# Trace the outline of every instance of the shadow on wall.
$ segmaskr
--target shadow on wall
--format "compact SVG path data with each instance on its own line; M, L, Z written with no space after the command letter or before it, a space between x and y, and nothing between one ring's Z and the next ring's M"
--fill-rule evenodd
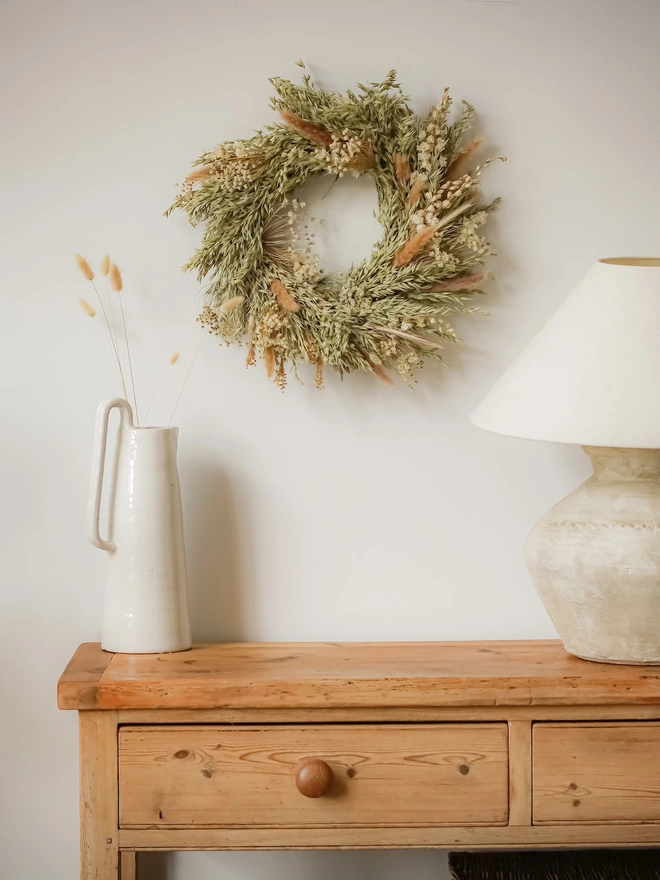
M249 494L241 490L219 466L217 462L199 457L190 449L190 457L181 464L186 476L182 480L189 595L192 634L195 641L241 641L247 639L247 623L251 578L247 563L251 556L245 541L250 539L245 529L239 526L238 497L243 508ZM242 520L246 519L244 509Z

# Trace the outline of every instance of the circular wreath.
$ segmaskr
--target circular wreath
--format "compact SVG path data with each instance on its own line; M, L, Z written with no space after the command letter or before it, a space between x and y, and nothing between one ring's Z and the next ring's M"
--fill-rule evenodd
M200 281L207 278L206 303L198 319L209 331L229 342L248 338L248 366L263 358L267 373L283 390L288 367L297 375L301 361L315 366L317 387L322 387L324 366L342 374L365 369L391 385L390 367L407 380L425 359L442 360L443 343L459 341L447 318L453 314L480 311L467 303L489 277L482 267L492 248L477 232L497 202L479 206L479 179L488 162L469 170L481 141L463 142L474 112L465 101L458 116L450 122L451 99L447 90L424 119L414 114L392 70L383 82L359 86L359 94L323 91L305 74L301 86L279 78L270 80L278 95L270 103L283 120L245 140L225 142L198 158L170 210L182 208L193 224L205 223L202 245L184 268L197 270ZM342 176L347 173L372 177L377 191L379 221L384 231L367 258L342 274L324 274L313 250L313 236L300 243L300 210L305 206L294 197L307 182L321 175Z

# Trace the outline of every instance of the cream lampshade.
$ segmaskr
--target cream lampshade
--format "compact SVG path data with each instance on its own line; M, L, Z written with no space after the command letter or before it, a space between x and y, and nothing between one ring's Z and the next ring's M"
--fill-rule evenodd
M489 392L470 418L480 428L517 437L582 445L593 461L594 475L551 510L536 525L525 546L526 561L540 595L569 652L594 661L660 664L660 258L620 258L599 260Z

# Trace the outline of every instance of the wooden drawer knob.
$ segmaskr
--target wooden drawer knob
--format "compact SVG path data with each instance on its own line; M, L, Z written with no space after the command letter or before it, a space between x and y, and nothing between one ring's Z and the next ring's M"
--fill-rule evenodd
M322 796L327 793L332 783L334 777L332 769L329 764L318 758L305 758L298 766L295 779L296 785L300 793L309 798L317 798Z

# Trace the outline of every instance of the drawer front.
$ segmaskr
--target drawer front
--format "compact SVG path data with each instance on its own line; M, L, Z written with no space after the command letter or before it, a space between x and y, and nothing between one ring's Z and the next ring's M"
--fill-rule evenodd
M505 825L508 817L508 765L506 724L356 726L352 725L223 727L217 726L126 726L119 731L119 790L121 826L300 826L397 824L402 825ZM307 797L298 790L297 783L310 794L318 782L318 760L311 778L302 779L299 767L309 758L321 759L333 772L323 796Z
M633 823L660 822L660 724L653 722L623 723L567 724L540 723L533 726L533 824L595 823Z

